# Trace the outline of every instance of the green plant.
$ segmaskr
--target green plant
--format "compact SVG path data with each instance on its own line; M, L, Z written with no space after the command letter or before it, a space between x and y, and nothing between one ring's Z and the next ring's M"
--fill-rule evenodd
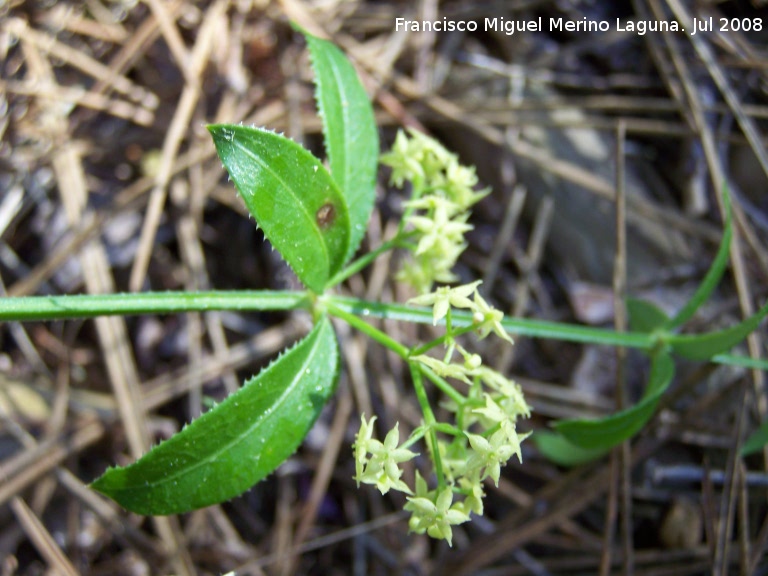
M130 466L109 469L91 485L133 512L158 515L178 513L231 499L265 477L297 449L335 389L341 357L330 317L341 319L398 355L408 365L424 423L401 443L398 424L379 441L375 436L375 416L363 416L354 446L357 483L374 484L383 494L392 489L407 493L411 530L451 542L452 526L483 512L483 479L499 480L500 468L514 455L520 458L520 444L530 433L517 433L517 420L531 415L519 386L486 365L462 343L467 334L498 337L511 342L510 334L633 347L648 352L652 369L645 395L637 405L602 419L556 422L556 432L538 432L533 436L541 452L557 462L568 465L596 458L643 429L675 374L673 356L766 368L768 363L724 354L751 332L768 312L768 304L753 317L730 329L702 335L679 334L679 329L709 297L725 270L731 233L730 211L719 252L698 292L673 319L646 302L627 302L634 332L624 333L555 323L506 318L483 299L477 282L455 287L433 285L457 281L451 269L464 248L471 206L486 194L474 191L477 181L474 170L463 166L435 140L416 132L399 133L392 150L381 159L392 168L393 185L411 184L411 195L396 235L354 261L373 207L379 154L377 133L371 105L350 63L333 44L305 34L312 58L329 168L296 142L264 129L221 124L208 127L218 152L244 202L269 240L307 288L303 291L161 293L17 298L0 300L0 320L33 320L215 309L256 310L306 309L315 321L312 331L234 394ZM366 301L334 294L332 289L388 251L398 247L411 254L396 278L414 286L420 294L406 305ZM443 333L428 343L406 346L364 320L376 317L443 326ZM400 464L416 457L416 446L424 445L431 467L429 477L404 478ZM450 421L438 421L427 393L428 382L443 394Z

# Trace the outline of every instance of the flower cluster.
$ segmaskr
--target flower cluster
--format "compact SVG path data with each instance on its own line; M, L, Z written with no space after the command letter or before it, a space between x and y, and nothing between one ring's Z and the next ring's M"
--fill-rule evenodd
M481 340L491 332L512 344L512 339L502 326L503 313L489 305L476 289L483 281L477 281L472 283L452 288L448 286L439 287L433 292L410 299L407 303L423 306L433 306L433 325L445 317L451 307L471 310ZM468 297L474 294L472 301Z
M410 246L413 251L413 258L405 262L397 278L415 287L419 293L427 293L435 282L449 283L458 280L451 270L466 246L463 235L473 227L467 223L470 214L469 208L487 194L487 191L475 192L474 188L478 181L474 168L460 165L456 155L449 152L437 141L417 131L409 130L410 137L402 131L398 132L392 150L382 156L382 162L392 168L391 183L399 187L403 186L405 181L410 181L413 187L411 200L405 203L404 225L408 226L414 242Z
M408 494L405 509L411 513L409 529L452 543L452 526L468 521L471 513L483 515L483 481L490 479L498 486L502 467L515 455L522 462L521 443L529 434L517 434L517 418L531 416L520 386L483 363L480 356L467 351L455 340L459 334L471 330L483 338L492 332L505 340L512 341L501 325L503 315L488 304L478 292L479 281L454 288L443 287L413 299L409 303L432 306L434 324L447 317L445 337L440 340L448 350L440 359L420 352L407 358L419 376L414 378L417 387L421 385L421 374L446 390L452 390L443 406L452 415L451 422L437 422L429 406L422 404L426 421L401 445L397 425L389 431L383 443L373 438L373 425L375 417L368 421L364 418L354 446L356 462L356 481L375 484L383 494L392 489ZM399 464L418 456L407 447L423 438L427 443L438 487L430 491L426 480L417 472L413 489L403 480ZM471 312L473 323L469 328L452 329L450 320L453 308ZM457 391L447 380L463 382L464 393Z
M415 457L417 454L403 447L398 447L399 441L399 433L397 424L387 435L383 443L373 438L373 425L376 419L375 415L366 423L364 413L361 417L361 428L357 435L354 447L356 466L356 472L355 479L359 487L359 483L375 484L383 495L392 488L412 495L412 492L405 482L401 480L402 471L398 465Z
M411 531L422 534L426 532L432 537L438 539L444 539L452 545L452 530L451 526L463 523L469 520L469 511L465 509L464 502L453 503L453 490L449 487L444 488L439 492L435 490L429 491L426 482L417 471L416 478L416 492L414 496L409 497L404 509L413 513L408 523Z

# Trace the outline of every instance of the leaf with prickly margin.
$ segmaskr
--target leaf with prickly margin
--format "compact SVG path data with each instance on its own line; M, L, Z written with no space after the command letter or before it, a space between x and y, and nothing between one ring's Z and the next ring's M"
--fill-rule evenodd
M125 467L111 468L90 485L130 511L147 515L163 515L181 513L228 500L240 494L268 475L297 449L335 389L339 365L338 343L328 317L323 317L310 334L213 409L205 413L171 438L155 447L135 463Z
M349 260L354 255L365 233L374 203L379 150L378 134L371 102L354 68L344 54L333 44L302 31L306 38L311 57L312 66L315 72L316 98L321 119L331 175L347 201L351 224L350 240L345 260Z
M329 279L344 265L350 238L350 223L347 203L335 182L320 161L296 142L268 130L237 125L220 124L208 126L219 156L250 212L269 240L306 286L316 293L322 293Z

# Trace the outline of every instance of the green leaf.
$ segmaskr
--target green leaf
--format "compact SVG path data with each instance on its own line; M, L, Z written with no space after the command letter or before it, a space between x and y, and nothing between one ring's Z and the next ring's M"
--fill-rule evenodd
M722 196L725 210L724 232L715 258L702 282L687 304L666 324L665 328L671 330L680 326L693 316L700 306L707 301L716 287L725 271L728 262L730 245L733 233L732 226L732 212L730 196L726 184L723 184Z
M747 356L742 356L727 354L718 354L709 359L710 362L737 367L741 367L756 370L768 371L768 358L754 358Z
M328 281L344 264L349 244L350 224L347 204L336 184L320 161L300 145L281 135L261 129L236 125L219 124L208 126L219 156L250 212L269 240L306 286L318 294L324 290Z
M629 321L631 329L636 332L649 333L663 326L669 319L665 312L654 304L648 301L632 298L627 298L626 305L629 317Z
M377 128L371 104L354 68L342 52L332 43L303 32L307 41L316 78L316 98L321 119L331 174L345 198L349 209L351 232L345 262L353 256L364 236L374 203L379 150Z
M606 450L630 438L640 431L652 416L661 396L667 389L674 375L674 364L670 356L664 352L659 352L653 358L649 382L642 400L632 407L603 418L594 420L582 419L566 420L555 423L554 427L559 432L570 442L584 448L594 450Z
M745 442L741 450L741 455L744 457L761 451L766 444L768 444L768 420L767 420L754 432L753 432Z
M768 313L768 303L766 303L757 313L735 326L720 331L697 335L672 335L667 337L667 341L675 353L683 357L693 360L708 360L716 355L727 351L747 337L750 333L756 329L762 320Z
M297 449L333 392L336 384L339 361L338 345L330 321L324 316L309 335L212 410L204 414L171 438L157 446L135 463L123 468L111 468L91 485L130 511L147 515L163 515L180 513L225 501L240 494L268 475Z
M560 434L545 430L538 430L533 434L532 438L540 453L549 460L561 466L567 467L571 467L590 462L599 458L610 451L607 449L590 449L581 447L570 442Z

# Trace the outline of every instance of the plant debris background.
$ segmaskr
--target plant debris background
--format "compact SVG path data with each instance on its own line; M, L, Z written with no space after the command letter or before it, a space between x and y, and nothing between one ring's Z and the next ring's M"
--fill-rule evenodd
M9 1L0 4L0 279L9 295L145 290L296 288L296 281L256 228L224 174L204 125L210 122L243 122L278 129L323 155L306 52L289 19L338 43L354 60L374 101L384 148L402 125L425 129L459 152L494 192L475 209L469 247L457 270L465 281L482 278L485 296L510 315L614 326L614 293L647 297L669 310L682 305L710 263L720 236L721 218L711 182L727 176L736 207L736 236L730 277L694 322L701 331L733 324L768 297L768 204L765 156L768 14L760 2L637 0L628 3L516 1L468 5L458 2L286 1ZM309 574L643 574L766 573L766 471L763 455L737 459L739 443L766 417L765 374L710 365L684 364L653 423L631 444L600 462L570 471L551 465L526 441L523 464L507 465L498 488L487 485L486 515L454 530L454 548L408 533L401 495L355 488L350 447L362 412L378 414L383 431L399 422L403 436L420 422L403 364L378 347L339 325L345 364L339 392L298 453L267 480L232 502L178 517L149 519L127 514L86 487L107 465L127 463L229 392L309 327L306 314L212 313L3 325L0 334L0 574ZM647 365L632 353L620 360L613 349L517 338L513 350L477 343L486 360L519 380L536 412L520 429L544 429L550 419L605 414L641 395ZM562 18L610 21L610 33L396 33L395 18L431 19L444 16L454 20ZM710 17L762 18L762 32L698 34L617 33L614 21ZM391 282L397 254L345 283L343 290L372 299L403 301L411 294ZM383 169L367 245L375 246L395 228L404 193L390 189ZM615 190L627 195L627 251L616 250ZM427 328L386 324L386 329L408 344L430 337ZM764 328L740 352L765 356Z

